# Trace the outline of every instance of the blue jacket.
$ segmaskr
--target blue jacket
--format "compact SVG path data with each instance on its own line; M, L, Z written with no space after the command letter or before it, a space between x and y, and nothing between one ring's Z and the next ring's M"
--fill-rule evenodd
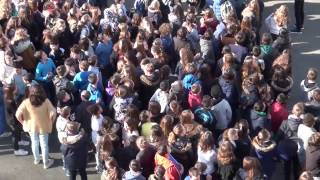
M90 94L89 102L90 101L95 102L96 104L97 100L99 100L100 98L100 101L102 96L100 90L94 86L90 83L89 82L87 89L87 90Z
M74 85L78 90L83 91L81 90L86 90L88 86L89 82L88 83L88 78L91 72L92 71L85 71L81 72L78 72L75 76L72 82L73 82Z
M98 65L108 66L106 65L110 64L110 56L112 52L113 43L110 41L106 44L102 42L99 42L96 48L95 53L97 56L98 61Z
M217 20L222 21L221 12L220 8L224 1L225 3L225 0L214 0L213 3L213 10L217 19Z
M47 78L49 77L47 76L50 71L53 74L55 71L56 67L52 59L50 58L48 58L47 63L43 64L42 62L39 62L36 68L36 71L35 78L37 81L46 82L52 80Z

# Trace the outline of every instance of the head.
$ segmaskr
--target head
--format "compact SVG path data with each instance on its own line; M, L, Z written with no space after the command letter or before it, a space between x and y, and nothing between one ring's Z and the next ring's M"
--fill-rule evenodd
M309 68L308 72L307 73L307 79L311 81L316 81L318 72L319 71L315 68Z
M172 116L170 115L166 115L163 117L162 118L160 122L160 126L164 134L164 136L168 137L169 134L173 129L174 120Z
M28 97L30 101L31 104L36 107L41 106L46 99L46 95L44 90L43 89L40 85L32 85L29 89L29 97Z
M34 81L34 75L32 73L28 73L23 76L23 81L25 84L29 84L32 83L33 79Z
M238 130L238 135L240 139L243 138L244 138L248 137L249 129L249 124L247 120L245 119L241 119L235 124L234 128Z
M232 163L236 158L233 151L234 151L233 148L232 144L228 141L225 141L221 143L219 148L218 151L217 159L219 163L221 163L223 165L228 165Z
M66 106L62 108L61 107L60 114L63 118L68 118L70 116L71 112L71 108L68 106Z
M192 85L191 88L191 92L194 94L201 94L201 85L198 83L196 83Z
M292 112L292 114L293 114L297 116L298 117L300 117L303 113L304 115L304 104L301 102L296 103L293 107Z
M140 162L134 159L135 160L131 160L129 166L130 170L134 172L138 172L141 171L141 167Z
M88 61L82 60L84 61L80 61L79 66L80 71L88 71L89 66Z
M181 112L180 119L180 123L183 124L190 124L194 122L194 115L191 110L186 109L188 110L184 110Z
M286 26L288 23L288 18L289 20L288 10L289 12L288 6L284 5L281 5L277 10L276 8L275 14L274 14L277 25L280 27Z
M270 33L265 33L262 35L261 44L264 45L270 45L272 42L272 37Z
M315 89L313 92L312 96L312 100L316 102L320 102L320 89Z
M255 103L253 109L257 112L265 112L267 107L266 106L264 102L260 101L259 101Z
M88 78L89 83L93 85L96 85L98 81L98 78L96 74L95 73L91 73Z
M310 113L306 113L305 115L304 113L303 120L303 124L307 126L307 127L311 127L310 128L314 126L315 122L315 120L314 116Z
M141 150L142 150L146 149L149 145L147 139L145 137L141 136L137 138L136 143L137 147Z
M101 114L103 111L102 107L98 104L92 104L94 105L90 105L87 110L89 110L87 111L93 115L97 116Z
M56 72L59 77L64 77L66 74L67 73L65 65L61 65L56 68Z
M202 133L199 140L198 147L199 147L201 151L205 152L211 150L214 146L214 139L211 131L206 131Z
M79 133L80 127L80 123L79 123L75 121L68 121L66 126L68 133L73 134L71 135L75 135Z
M244 156L243 163L243 169L247 172L248 176L249 179L253 178L258 175L262 175L262 170L260 162L257 158L248 156L246 156L245 158Z
M150 111L151 115L157 116L159 115L161 111L161 107L159 103L156 101L150 101L148 105L148 111Z
M81 93L81 100L84 101L89 101L91 95L90 94L87 90L83 90Z
M191 168L190 168L188 173L189 173L190 180L200 180L200 176L201 174L199 170L197 168L193 167Z
M309 171L306 171L302 172L302 173L299 178L299 180L314 180L312 173Z
M277 96L276 100L278 103L283 104L283 105L287 103L287 101L288 97L283 93L281 93Z
M165 168L163 166L159 165L160 166L156 166L154 170L154 173L157 178L162 179L164 178L165 172Z
M317 133L312 134L308 141L308 145L311 146L320 146L320 132L315 132Z
M262 131L261 129L256 137L259 144L259 145L263 145L271 140L271 133L266 129L262 129Z

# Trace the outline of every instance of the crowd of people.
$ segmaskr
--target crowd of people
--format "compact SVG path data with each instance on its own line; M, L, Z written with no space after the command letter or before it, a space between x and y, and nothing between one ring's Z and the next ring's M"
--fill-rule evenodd
M12 134L13 149L16 156L24 156L30 153L22 147L30 144L21 138L23 132L28 132L35 166L42 162L44 169L50 168L55 161L49 157L49 136L55 136L60 141L64 173L72 180L79 174L82 180L87 180L87 162L95 159L96 170L103 180L181 180L259 180L272 178L276 168L280 166L285 180L296 179L306 180L320 179L320 89L317 84L318 69L310 68L301 82L301 91L305 96L304 102L296 102L291 111L287 104L294 81L292 77L291 47L287 5L279 5L271 15L264 14L264 0L135 0L133 8L126 6L125 0L116 0L109 6L105 0L0 0L0 84L3 89L6 119ZM262 24L266 24L266 32L261 31ZM300 19L299 31L304 27Z

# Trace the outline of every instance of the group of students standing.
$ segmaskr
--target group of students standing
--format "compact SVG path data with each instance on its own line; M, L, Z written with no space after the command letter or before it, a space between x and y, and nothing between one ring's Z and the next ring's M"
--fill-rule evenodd
M0 38L0 79L3 90L6 119L11 130L15 156L29 155L22 147L30 144L21 140L22 131L28 132L35 166L42 162L45 170L55 163L49 156L49 136L56 135L61 147L63 166L66 175L72 180L79 174L82 180L87 180L86 166L93 154L97 171L103 180L135 179L166 180L190 179L194 180L211 179L232 180L271 179L279 161L285 179L301 179L320 179L320 125L318 121L320 109L320 90L317 84L318 69L309 68L305 79L301 81L301 93L305 94L304 102L297 102L289 112L287 104L294 81L292 77L291 44L289 36L288 7L282 4L264 20L264 3L260 0L243 1L215 0L200 4L196 1L160 0L135 0L133 10L129 11L124 0L117 0L109 7L101 1L62 0L48 1L31 0L24 2L0 1L0 7L6 14L0 14L1 33ZM267 32L261 33L262 23L266 24ZM43 154L40 158L39 146Z

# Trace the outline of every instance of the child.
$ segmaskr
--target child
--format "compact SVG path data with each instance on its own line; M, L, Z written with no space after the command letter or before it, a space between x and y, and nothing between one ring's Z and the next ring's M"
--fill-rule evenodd
M206 128L213 131L215 128L215 126L216 120L214 115L210 108L211 108L213 104L211 96L205 95L202 100L201 105L200 107L196 108L194 112L196 121L203 125Z
M260 54L261 54L261 50L259 46L254 46L252 49L252 57L255 62L257 62L258 66L259 65L261 72L264 72L265 68L265 63L263 59L261 59Z
M102 78L101 72L99 68L98 66L97 68L97 57L95 56L91 56L93 57L88 58L88 62L89 66L88 71L89 71L97 75L98 82L98 86L100 89L101 90L103 89Z
M129 117L127 117L126 119L125 117L124 124L122 130L122 135L123 143L124 147L128 146L130 142L130 140L129 142L130 137L134 136L138 137L139 136L139 132L138 129L137 124L134 119L133 119Z
M12 84L14 87L15 97L15 101L18 103L20 103L25 94L25 85L23 81L23 76L27 74L27 71L23 69L21 63L14 63L14 70L10 75L6 81L7 81L7 84Z
M70 144L63 144L61 148L63 156L64 156L65 167L70 171L70 178L68 179L76 179L77 173L78 171L82 179L87 179L86 167L87 165L88 144L88 139L84 136L82 137L76 141ZM76 122L73 122L69 121L66 125L66 132L67 136L76 136L79 134L79 130L80 124Z
M25 97L28 97L29 95L29 87L31 87L33 85L37 85L38 83L38 82L34 80L34 76L30 73L28 73L23 76L23 81L26 87L25 90Z
M282 122L288 118L289 112L288 114L288 109L286 104L287 98L285 94L281 93L277 96L277 97L275 102L271 105L271 110L270 115L271 113L271 120L272 130L275 134L277 132Z
M91 72L89 71L88 70L89 65L87 61L81 61L79 64L79 66L80 72L77 73L74 78L72 82L73 82L74 86L81 92L82 90L86 90L87 87L89 83L88 80L88 78Z
M111 101L115 93L116 89L119 85L121 81L121 76L118 74L114 74L109 80L105 89L107 97L106 104L109 104Z
M149 180L163 180L165 179L164 174L165 176L165 170L163 166L156 166L154 170L154 174L151 174L148 179Z
M238 32L235 36L235 42L236 40L235 44L231 44L229 45L231 49L232 53L234 53L238 64L242 64L242 63L244 59L248 53L247 47L243 46L243 44L245 40L245 34L241 32Z
M98 79L97 75L95 73L91 73L88 78L89 83L87 89L87 90L90 94L89 102L90 101L97 103L100 103L102 99L102 95L101 90L97 87Z
M66 68L64 65L61 65L57 67L56 70L57 75L53 78L53 83L55 87L55 91L57 95L61 90L64 90L70 93L74 92L74 87L72 83L66 76L67 75Z
M188 97L188 101L190 109L194 110L200 106L201 106L202 97L202 93L201 86L199 83L196 83L191 86L191 91L189 93Z
M122 85L118 87L115 93L114 100L115 104L114 102L113 108L115 112L114 116L115 120L121 123L123 123L123 121L126 115L126 110L131 103L132 105L133 99L132 97L128 97L128 89L127 87Z
M131 179L138 180L146 180L146 179L141 173L141 169L139 161L135 160L131 160L130 165L129 163L129 168L130 170L126 172L125 173L122 178L122 179L127 180L133 180Z
M17 109L17 105L14 99L14 87L9 85L5 87L4 87L3 91L4 91L5 111L5 116L8 124L11 129L12 133L12 139L13 143L14 155L19 156L23 156L28 155L28 151L27 151L23 149L19 148L19 145L29 145L29 142L27 141L21 141L21 134L23 130L22 129L21 123L18 122L14 114Z
M67 124L70 120L69 121L71 110L71 108L67 106L65 106L60 110L60 114L58 118L57 117L56 127L58 135L58 139L61 144L61 148L63 145L72 144L73 144L82 138L84 132L80 132L77 134L72 136L68 135L67 130ZM64 168L67 175L68 177L69 173L69 172L65 165L64 156L62 157L63 163L63 168Z
M159 103L161 107L161 113L164 113L167 106L169 102L169 93L170 85L168 81L162 81L160 84L160 86L153 95L150 99L150 101L154 101Z
M66 106L70 106L71 107L71 111L74 112L76 105L75 107L74 99L73 95L64 90L62 90L58 92L56 96L57 98L57 112L59 113L61 109L62 108Z
M35 53L35 57L39 63L38 64L36 68L35 78L44 88L46 92L48 97L51 101L52 102L54 102L54 86L52 81L56 67L54 63L50 57L49 59L47 55L44 51L40 50Z
M98 144L101 138L100 134L101 128L102 130L102 125L104 118L102 115L103 110L101 106L99 104L95 104L88 107L88 111L92 114L91 119L91 127L92 131L91 135L92 137L92 141L96 147L96 149L99 149ZM95 155L96 163L96 170L99 171L100 171L101 167L101 164L99 156L99 152L97 151Z
M314 68L310 68L307 73L307 75L306 79L302 80L300 84L301 87L304 92L306 93L308 100L311 100L312 95L314 90L319 88L319 87L316 81L317 81L317 78L318 70Z
M50 42L50 49L49 58L51 58L57 67L58 66L63 65L64 63L65 53L64 55L65 51L64 49L59 47L59 42L57 38L53 38Z

